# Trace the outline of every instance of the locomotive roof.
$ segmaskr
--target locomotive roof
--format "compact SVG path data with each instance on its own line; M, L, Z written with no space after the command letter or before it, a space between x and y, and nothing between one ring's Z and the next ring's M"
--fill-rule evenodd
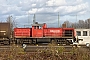
M32 24L32 26L43 26L45 24Z

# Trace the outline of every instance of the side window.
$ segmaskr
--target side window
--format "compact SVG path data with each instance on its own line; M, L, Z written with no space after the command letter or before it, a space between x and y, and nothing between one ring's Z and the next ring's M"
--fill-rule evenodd
M87 36L87 31L83 31L83 36Z
M76 31L77 35L80 36L81 36L81 31Z
M34 29L36 29L36 26L34 26Z
M41 26L34 26L34 29L41 29Z

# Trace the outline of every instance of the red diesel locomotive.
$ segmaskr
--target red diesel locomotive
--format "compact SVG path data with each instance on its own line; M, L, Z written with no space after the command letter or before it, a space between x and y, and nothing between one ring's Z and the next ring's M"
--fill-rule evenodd
M46 24L47 23L42 24L34 23L36 24L32 24L32 28L14 28L14 39L16 42L16 44L32 44L45 43L52 43L53 41L58 44L74 44L72 43L76 41L75 35L74 28L48 28Z

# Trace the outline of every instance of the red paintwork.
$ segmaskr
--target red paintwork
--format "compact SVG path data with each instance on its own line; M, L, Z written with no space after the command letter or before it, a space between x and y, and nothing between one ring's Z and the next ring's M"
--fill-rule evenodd
M70 30L71 31L72 29L74 37L75 35L74 28L47 28L47 26L44 22L44 25L40 28L37 26L32 26L32 28L15 28L14 31L14 36L17 37L17 36L20 37L34 37L32 38L37 37L39 38L40 37L61 37L65 36L65 30ZM67 32L67 34L68 34L68 33Z
M62 35L62 28L45 28L43 33L44 33L45 38L46 36L49 37L61 37Z
M31 35L31 28L14 28L14 36L17 37L30 37Z
M74 37L75 35L75 33L74 28L62 28L64 33L65 30L72 30L73 32Z
M34 28L34 25L32 28L32 37L43 37L43 28L36 28L38 27Z
M47 28L47 26L45 22L43 28Z

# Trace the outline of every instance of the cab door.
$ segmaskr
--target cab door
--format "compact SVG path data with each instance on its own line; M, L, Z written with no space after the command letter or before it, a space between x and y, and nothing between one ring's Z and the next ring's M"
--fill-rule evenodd
M43 37L43 28L42 28L38 26L33 26L32 29L32 37Z

